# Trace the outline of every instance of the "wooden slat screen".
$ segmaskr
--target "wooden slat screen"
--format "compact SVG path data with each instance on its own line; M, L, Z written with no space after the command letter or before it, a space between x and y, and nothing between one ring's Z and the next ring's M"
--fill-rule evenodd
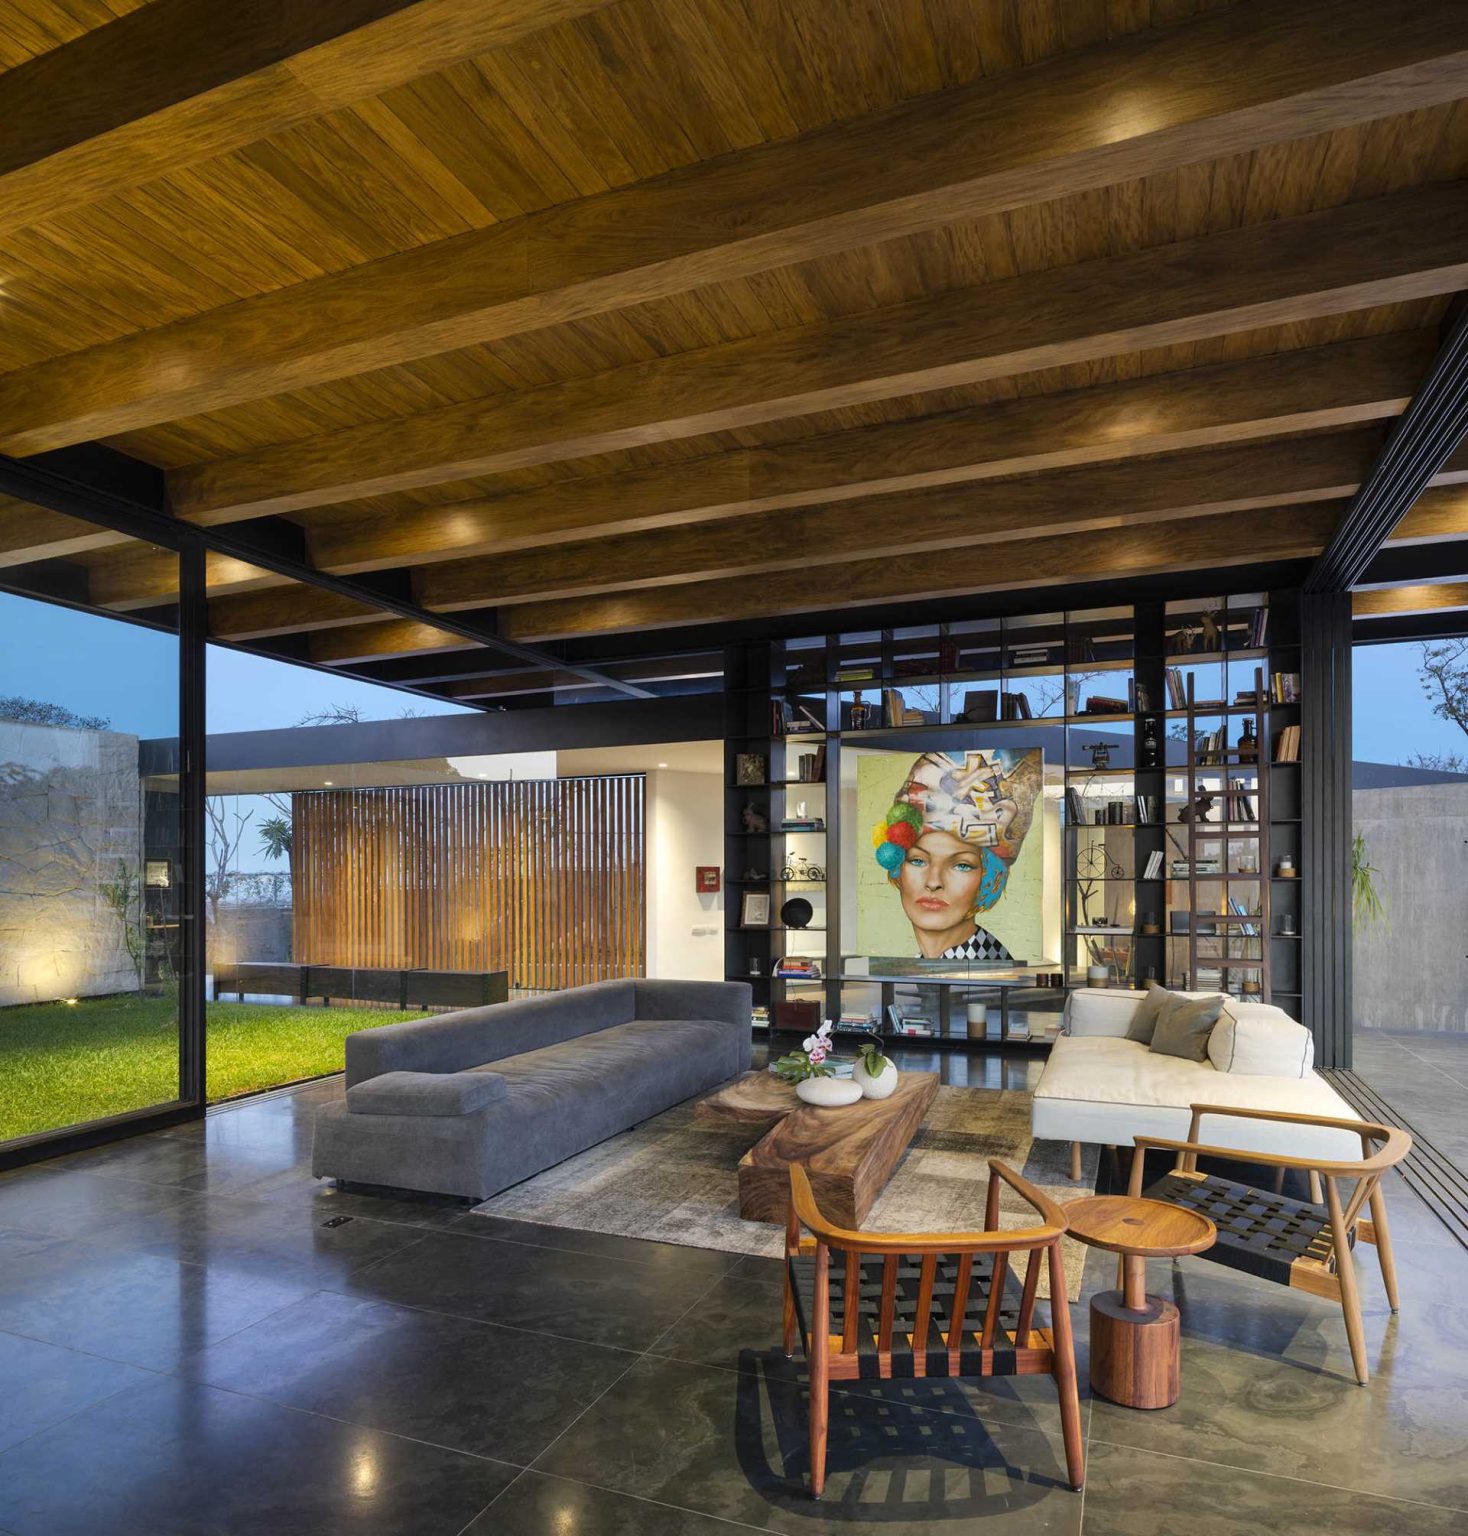
M508 971L511 986L551 989L644 972L646 955L645 778L641 774L306 792L293 795L294 960L305 964Z

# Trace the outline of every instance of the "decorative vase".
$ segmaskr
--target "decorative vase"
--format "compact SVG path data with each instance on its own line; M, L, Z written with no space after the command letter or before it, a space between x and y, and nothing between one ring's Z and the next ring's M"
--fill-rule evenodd
M1109 968L1103 965L1088 965L1087 970L1087 986L1094 988L1104 988L1109 984L1110 976Z
M971 1040L984 1040L987 1036L987 1003L966 1003L966 1015L967 1037Z
M858 1057L853 1073L853 1081L859 1085L863 1097L876 1100L888 1098L894 1093L898 1082L898 1070L890 1058L885 1058L885 1064L882 1070L874 1076L867 1071L864 1057Z
M840 1107L858 1102L863 1096L863 1088L853 1079L823 1078L808 1078L795 1083L796 1094L805 1103L821 1107Z

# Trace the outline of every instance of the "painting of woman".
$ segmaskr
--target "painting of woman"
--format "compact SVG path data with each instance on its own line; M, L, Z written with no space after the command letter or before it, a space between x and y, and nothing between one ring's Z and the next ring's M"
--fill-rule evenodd
M921 959L1015 963L1008 949L978 920L1002 898L1013 864L1030 829L1042 791L1043 773L1041 753L969 750L960 759L945 753L926 753L913 764L898 787L888 814L872 831L876 860L898 893Z

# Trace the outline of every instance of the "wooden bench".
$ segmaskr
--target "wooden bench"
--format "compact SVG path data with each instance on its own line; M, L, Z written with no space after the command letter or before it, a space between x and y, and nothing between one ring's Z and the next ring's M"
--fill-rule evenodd
M233 992L242 1002L245 995L291 995L303 1004L316 997L328 1005L332 999L395 1004L401 1011L414 1007L471 1007L503 1002L509 997L507 971L459 971L422 968L361 968L276 962L233 962L214 965L212 997L217 1002L221 994Z

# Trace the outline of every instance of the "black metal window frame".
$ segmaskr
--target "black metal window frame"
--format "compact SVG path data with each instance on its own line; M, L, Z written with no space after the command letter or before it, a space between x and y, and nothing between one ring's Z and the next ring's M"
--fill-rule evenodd
M0 458L0 492L176 552L179 560L179 600L177 605L180 835L181 843L178 1051L178 1098L171 1102L0 1143L0 1170L25 1165L204 1117L207 1104L205 1005L205 936L203 918L205 855L205 683L207 620L204 541L189 528L132 499L125 491L113 495L17 461ZM23 584L5 583L6 590L90 612L98 611L88 606L27 591ZM129 623L125 615L105 615Z

